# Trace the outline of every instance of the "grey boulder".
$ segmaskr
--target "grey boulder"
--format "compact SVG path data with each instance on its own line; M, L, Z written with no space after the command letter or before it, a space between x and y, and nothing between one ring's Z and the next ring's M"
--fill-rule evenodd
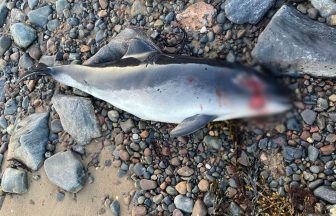
M272 70L276 73L280 71L282 74L301 75L306 73L314 76L323 77L336 77L336 62L333 54L336 48L336 29L319 22L313 20L302 14L293 7L284 5L279 9L263 32L259 36L258 41L252 52L252 56L260 63Z
M264 16L267 12L274 4L276 0L227 0L225 3L225 9L226 17L231 21L238 24L242 24L246 23L255 24L259 22Z
M48 142L49 133L48 122L49 113L36 113L27 117L18 123L16 125L8 146L8 160L14 159L19 161L26 165L30 169L35 171L43 164L44 156Z
M31 11L28 14L28 18L30 22L36 26L41 27L42 27L47 24L48 20L48 16L52 13L52 7L48 5Z
M29 25L22 23L16 23L10 26L10 31L15 43L19 46L23 48L26 48L30 46L37 37L36 30L29 26Z
M28 190L28 184L27 175L25 171L12 168L7 168L4 172L1 181L1 187L4 192L11 193L22 194L27 192Z
M69 192L76 193L82 189L85 182L86 175L84 167L80 160L76 158L73 152L69 151L64 152L60 152L45 160L44 164L44 168L47 176L50 181L54 184L63 189Z
M317 188L313 192L315 196L319 197L319 198L328 202L332 204L336 204L336 190L332 189L331 187L325 186L321 186Z
M63 95L55 95L52 99L53 106L59 115L63 129L67 132L80 144L88 144L94 138L100 137L101 133L99 125L95 115L93 106L90 99L82 97Z

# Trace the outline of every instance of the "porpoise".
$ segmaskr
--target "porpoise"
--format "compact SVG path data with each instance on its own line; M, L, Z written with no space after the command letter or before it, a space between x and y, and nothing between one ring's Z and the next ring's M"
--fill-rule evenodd
M169 133L173 137L182 136L190 134L205 126L209 122L272 114L283 112L290 108L289 100L281 87L262 74L252 69L240 65L219 60L164 54L147 38L137 30L131 29L126 29L104 47L84 65L38 66L27 75L38 74L49 75L62 84L76 88L93 96L109 103L118 108L145 120L179 124Z

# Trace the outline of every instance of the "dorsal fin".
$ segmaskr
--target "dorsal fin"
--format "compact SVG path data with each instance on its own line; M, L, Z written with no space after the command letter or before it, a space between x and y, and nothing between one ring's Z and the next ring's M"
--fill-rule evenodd
M145 55L143 54L156 52L160 53L160 50L155 46L154 46L146 41L143 40L138 38L134 38L129 41L128 47L127 51L123 57L124 58Z

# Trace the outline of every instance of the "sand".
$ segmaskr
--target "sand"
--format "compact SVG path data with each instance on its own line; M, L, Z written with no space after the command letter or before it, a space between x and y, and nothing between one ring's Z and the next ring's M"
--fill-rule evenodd
M89 167L88 171L95 179L93 183L89 185L88 180L83 189L75 195L66 191L64 200L60 201L56 201L56 195L59 189L48 180L44 170L43 165L36 173L42 177L37 181L32 179L32 173L28 173L29 185L29 190L26 194L20 195L7 195L0 211L0 215L31 216L37 216L41 215L46 216L91 216L98 215L98 210L104 206L102 199L108 195L114 199L117 195L121 205L121 215L130 215L130 211L124 201L124 197L127 196L130 191L134 189L134 184L125 178L117 178L117 169L112 166L108 167L104 167L104 161L108 159L112 159L111 151L105 146L100 153L99 163L102 167L97 168L93 167ZM95 143L90 143L86 148L88 154L99 151L99 144ZM107 216L112 215L111 210L105 207L106 213L102 215ZM90 157L86 157L82 162L86 165L90 161ZM2 167L2 170L7 166L8 162L5 162ZM62 151L62 149L58 149L57 151Z

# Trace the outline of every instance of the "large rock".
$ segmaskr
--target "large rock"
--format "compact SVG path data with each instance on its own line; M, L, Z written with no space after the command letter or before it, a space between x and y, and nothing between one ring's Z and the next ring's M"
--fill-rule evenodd
M329 187L325 186L321 186L314 190L314 195L332 204L336 204L336 190L333 189Z
M6 21L6 20L8 13L8 9L6 5L7 2L6 1L2 1L0 5L0 29L3 26Z
M4 192L21 194L26 193L28 190L28 186L27 175L25 171L12 168L7 168L4 172L1 181L1 187Z
M63 95L55 95L52 99L53 105L60 117L61 122L64 129L67 132L80 144L87 144L94 138L100 137L101 135L100 129L94 111L92 104L90 99L82 97Z
M294 75L307 73L316 76L321 76L332 77L336 76L336 62L333 53L335 52L336 46L336 29L319 22L313 20L300 13L294 7L283 5L273 17L269 24L258 38L258 42L253 50L252 55L255 59L267 67L277 72L281 71L285 74L294 74Z
M35 171L43 164L44 156L48 142L49 133L48 122L49 113L36 113L27 117L21 121L16 125L8 147L8 159L14 159L19 161L26 165L29 168Z
M23 23L16 23L10 26L10 28L11 34L13 38L15 43L19 46L23 48L26 48L30 46L37 37L36 32L36 30L29 26Z
M190 198L189 198L186 196L181 195L177 195L174 199L174 203L177 209L179 209L187 213L192 213L194 204L194 201Z
M44 168L47 176L50 181L59 187L69 192L76 193L82 189L85 182L86 175L83 164L76 157L70 150L65 152L60 152L45 160L44 164Z
M318 10L321 16L326 17L330 16L331 15L336 14L336 2L333 0L310 0L312 5Z
M48 16L52 13L52 7L48 5L45 6L31 11L28 14L29 21L36 26L41 27L42 27L47 24L48 20Z
M10 47L12 43L12 42L11 38L6 36L2 36L1 38L0 36L0 56L2 56Z
M225 9L226 17L231 21L238 24L242 24L246 23L255 24L259 22L274 4L276 0L227 0L225 3Z
M211 4L207 4L203 2L198 2L191 5L184 11L176 16L177 21L181 24L183 28L189 28L195 31L199 31L203 26L209 27L213 25L214 19L215 14L216 16L216 10Z

